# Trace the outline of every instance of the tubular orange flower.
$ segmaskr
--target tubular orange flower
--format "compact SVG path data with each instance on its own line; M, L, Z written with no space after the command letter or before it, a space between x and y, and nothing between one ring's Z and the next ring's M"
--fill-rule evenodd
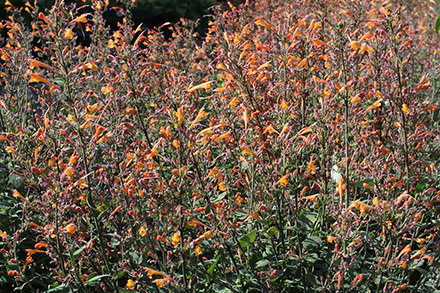
M203 108L202 107L199 111L198 115L196 117L188 129L188 130L192 129L192 128L197 122L203 118L207 117L208 115L209 114L205 112Z
M312 39L313 42L315 47L325 46L329 48L333 48L330 45L318 39Z
M353 280L351 283L352 288L353 287L356 287L359 283L361 281L364 279L364 275L362 274L358 274Z
M12 196L16 198L17 197L21 198L22 199L28 203L29 204L31 203L25 198L16 190L14 190Z
M189 93L192 93L199 89L203 89L207 91L210 89L210 86L213 81L210 81L203 83L196 86L192 87L189 89L188 90Z
M42 250L36 249L26 249L27 255L29 257L36 253L45 253L47 252Z
M159 234L156 238L157 241L161 241L166 243L171 246L171 243L166 239L162 236L160 235Z
M8 146L8 147L5 148L5 149L7 153L13 153L17 154L17 150L16 152L14 148L13 150L13 148Z
M193 240L193 243L197 243L205 238L212 238L212 232L210 231L208 231L206 232L197 238L198 239Z
M37 74L29 73L30 78L29 82L42 82L50 85L58 89L59 87L49 81L41 76Z
M402 256L411 252L412 251L411 246L409 243L399 254L396 259L398 259Z
M261 26L265 27L271 30L273 29L273 26L269 24L265 21L261 19L257 19L257 21L255 21L255 24Z
M189 226L199 225L205 227L209 229L209 226L206 225L199 221L195 219L191 219L188 223Z
M246 146L242 146L243 150L241 154L243 155L245 154L249 154L253 156L258 159L257 155L251 150L247 147Z
M162 288L166 285L171 281L171 277L167 276L166 278L158 279L154 280L153 283L154 283L158 286L156 287Z
M409 115L411 112L412 111L408 108L407 104L403 104L402 107L402 111L405 115Z
M32 257L31 256L27 256L25 263L25 264L22 271L24 272L26 270L27 266L29 263L33 263L34 261Z
M87 15L92 15L89 13L85 13L87 14L83 14L69 22L69 25L75 23L75 22L86 23L88 22Z
M169 276L161 272L146 267L145 270L147 271L147 275L151 280L154 275L158 275L166 277L170 277Z

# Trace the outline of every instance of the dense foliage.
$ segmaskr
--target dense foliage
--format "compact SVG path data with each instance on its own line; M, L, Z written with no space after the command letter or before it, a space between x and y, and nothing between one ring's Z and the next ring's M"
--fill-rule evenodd
M6 1L9 18L1 24L8 32L6 43L1 49L0 139L0 289L28 292L364 292L432 292L439 287L440 176L439 171L440 143L438 98L440 85L438 40L433 24L437 14L430 1L420 1L416 10L412 1L344 0L310 1L255 1L225 10L214 9L207 36L202 40L195 31L197 23L185 20L173 27L173 38L166 39L160 29L144 31L133 26L128 12L113 33L104 25L103 14L107 9L108 0L92 0L93 13L85 13L58 0L50 10L40 11L30 2L25 7L34 18L30 28L24 25L19 11ZM84 47L75 42L82 32L91 34L91 46ZM122 0L121 5L132 6L132 0Z

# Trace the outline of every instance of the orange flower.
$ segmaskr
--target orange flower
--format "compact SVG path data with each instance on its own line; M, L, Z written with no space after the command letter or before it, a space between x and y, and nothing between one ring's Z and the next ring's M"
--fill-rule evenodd
M13 148L8 146L8 147L5 148L6 152L9 153L16 153L17 155L17 153Z
M319 194L313 194L315 195L305 196L301 198L304 199L308 199L312 201L317 204L317 198L319 198Z
M171 277L167 276L166 278L158 279L154 280L153 283L154 283L158 286L156 287L162 288L166 285L171 281Z
M183 113L181 108L178 108L178 109L175 114L175 115L178 120L178 122L179 126L180 126L183 120Z
M144 226L140 226L142 227L138 230L139 235L143 237L144 236L147 234L147 231Z
M71 224L73 223L67 225L62 229L68 232L68 235L72 235L73 234L76 232L76 228L74 224Z
M355 245L361 245L364 243L360 240L362 237L363 236L359 236L351 242L347 247L348 248Z
M356 287L359 283L361 281L364 279L364 275L362 274L358 274L353 280L351 283L351 286Z
M332 243L338 240L336 239L338 238L328 235L327 237L327 241L328 243Z
M135 287L135 282L133 280L129 279L126 284L126 287L131 290L133 290Z
M73 33L72 29L69 28L65 30L64 35L66 39L70 40L74 37L74 33Z
M181 240L180 233L180 231L178 231L172 236L171 243L174 245L172 246L177 246Z
M256 25L262 26L267 28L271 30L273 29L273 26L269 24L265 21L261 19L257 19L255 22Z
M198 244L194 250L195 253L198 257L202 252L202 250L200 246Z
M411 246L409 243L399 254L396 259L398 259L402 256L411 252L412 251Z
M194 121L193 121L188 129L188 130L192 129L192 128L197 122L203 118L204 118L208 116L208 113L205 112L203 108L199 110L199 112L196 117Z
M278 183L282 185L284 187L287 185L288 181L288 175L286 174L285 176L281 177L279 181L278 180L277 185Z
M161 241L167 243L169 245L171 245L171 243L166 239L162 236L160 235L159 234L156 238L157 241Z
M29 263L33 263L34 261L32 257L31 256L27 256L25 263L25 264L22 271L24 272L27 267L27 266Z
M316 167L315 161L313 156L311 156L311 158L307 168L307 172L309 169L311 172L311 174L315 174L317 172L313 171L317 168Z
M353 209L351 208L356 208L357 210L361 212L361 216L367 212L369 210L377 210L376 208L366 204L359 200L357 200L351 204L344 213L344 215L347 211Z
M206 232L193 241L193 243L197 243L203 239L206 238L212 238L212 232L210 231L208 231Z
M258 159L257 155L251 150L247 147L246 146L242 146L243 150L241 154L243 155L245 154L249 154L253 156Z
M209 228L208 226L199 221L195 219L191 219L188 223L189 226L199 225L201 226L205 226L203 227Z
M147 275L151 280L154 275L158 275L166 277L170 277L169 276L161 272L157 271L153 269L147 268L144 269L147 271Z
M14 190L12 196L16 198L17 197L21 198L22 199L28 203L30 203L27 199L22 196L17 190Z

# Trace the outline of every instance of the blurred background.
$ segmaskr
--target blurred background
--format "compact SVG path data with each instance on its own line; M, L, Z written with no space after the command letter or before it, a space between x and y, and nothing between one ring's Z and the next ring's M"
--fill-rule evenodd
M206 28L208 21L206 16L210 14L209 8L215 5L221 5L228 8L227 1L221 0L136 0L135 6L131 9L132 17L135 26L142 24L143 29L158 27L167 22L174 23L178 22L181 18L196 19L200 19L199 30L203 35L204 28ZM117 22L122 20L123 14L113 8L106 12L104 16L106 24L110 26L113 31L117 26ZM44 11L51 8L56 0L36 0L38 11ZM33 5L35 0L7 0L15 7L25 7L26 1ZM3 20L9 16L5 4L8 1L0 1L0 19ZM65 0L66 3L76 3L77 7L86 6L90 9L91 0L84 1L80 0ZM121 2L116 0L109 0L110 7L118 7L125 8ZM24 21L30 24L30 15L23 10L22 14ZM229 1L236 4L244 1ZM2 38L6 32L2 31Z

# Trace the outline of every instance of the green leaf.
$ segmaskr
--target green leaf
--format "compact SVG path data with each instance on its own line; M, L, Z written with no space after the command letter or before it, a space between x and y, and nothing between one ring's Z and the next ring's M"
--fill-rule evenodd
M23 177L20 176L13 173L10 173L9 178L10 183L19 191L23 189L24 187L24 181Z
M435 26L436 33L439 33L440 29L440 15L437 19Z
M303 242L303 247L307 250L315 249L319 247L322 243L322 241L319 237L315 236L308 236Z
M276 235L279 231L276 227L273 227L269 228L266 232L268 236L269 239Z
M239 241L241 248L245 248L249 246L255 241L257 232L258 231L254 230L245 235L240 238Z
M78 255L86 248L91 245L92 240L89 241L89 242L80 248L78 249L74 252L73 251L73 256L77 256Z
M49 290L45 291L46 292L70 292L69 287L63 284L59 285L57 285L54 287L51 286Z
M314 253L308 253L307 255L306 253L305 260L310 263L315 263L319 258L318 254Z
M215 203L223 199L227 194L227 192L224 192L220 194L219 195L212 199L211 200L212 203Z
M269 263L269 261L265 259L261 260L257 262L255 267L257 268L261 268L267 266Z
M110 275L106 274L101 275L95 276L89 279L87 279L86 284L87 285L94 285L103 278L108 277L110 277Z
M299 225L302 232L306 233L310 233L314 228L314 227L319 215L317 213L313 212L305 212L301 214L300 219Z
M219 260L220 256L218 253L214 258L215 260L208 269L207 272L211 277L217 264Z

